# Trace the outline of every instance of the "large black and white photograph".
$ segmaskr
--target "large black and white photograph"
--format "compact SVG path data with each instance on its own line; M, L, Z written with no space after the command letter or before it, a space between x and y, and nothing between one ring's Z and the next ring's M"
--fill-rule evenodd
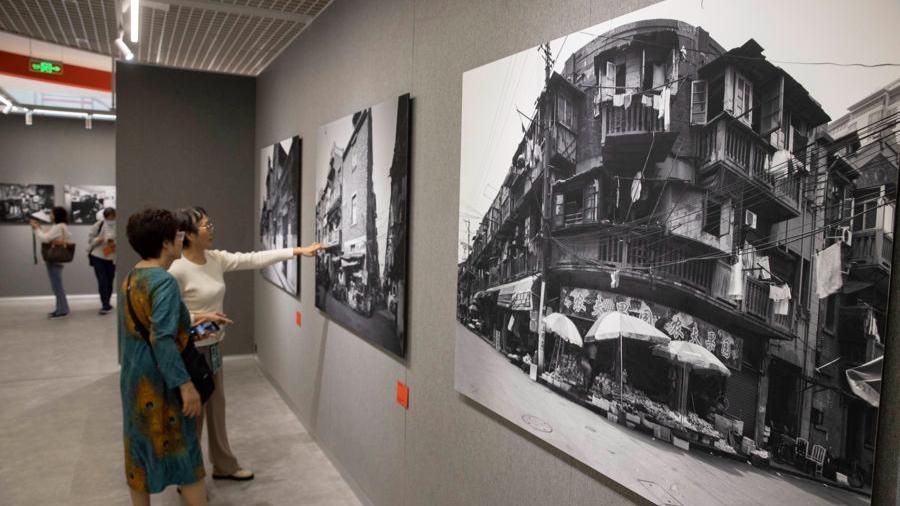
M861 3L672 0L575 32L463 73L462 102L455 388L466 396L653 503L673 505L870 505L882 368L889 322L888 304L900 146L900 33L895 29L900 3L884 0Z
M116 186L94 185L64 185L64 206L68 210L70 224L92 224L102 219L103 209L116 207Z
M317 190L316 219L316 240L327 248L316 257L316 306L334 320L391 353L403 357L405 348L406 293L408 228L407 212L408 199L410 96L406 94L355 113L321 127L318 132L316 171Z
M40 184L20 184L0 183L0 222L9 223L27 223L33 219L46 223L50 222L50 211L55 204L54 185Z
M301 140L299 136L294 136L262 149L260 160L261 165L260 196L259 238L261 250L291 248L298 246L300 234L299 227ZM298 266L298 259L295 257L289 260L265 267L260 271L263 277L294 296L298 294L300 272Z

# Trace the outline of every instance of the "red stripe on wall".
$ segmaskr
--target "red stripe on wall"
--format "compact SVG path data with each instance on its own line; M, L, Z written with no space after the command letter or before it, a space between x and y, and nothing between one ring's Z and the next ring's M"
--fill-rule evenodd
M111 91L112 74L110 72L73 65L64 64L63 74L53 75L30 72L30 57L0 50L0 74L41 81L102 91Z

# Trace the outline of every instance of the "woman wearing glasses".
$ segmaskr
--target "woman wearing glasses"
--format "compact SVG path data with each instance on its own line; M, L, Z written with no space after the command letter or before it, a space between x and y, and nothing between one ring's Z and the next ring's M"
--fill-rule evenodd
M218 346L226 335L225 324L232 323L223 312L226 288L223 276L225 272L241 270L253 270L287 260L299 255L311 257L324 247L316 242L309 246L245 253L238 253L209 249L213 240L214 226L205 210L200 207L191 207L176 211L180 229L185 232L182 258L172 263L169 272L177 279L182 297L194 321L204 319L215 322L221 327L215 336L195 342L198 349L205 354L213 370L216 387L212 395L205 404L197 424L198 441L202 432L204 417L208 426L209 458L213 465L213 479L251 480L254 476L252 471L240 466L228 443L225 420L225 401L222 364Z

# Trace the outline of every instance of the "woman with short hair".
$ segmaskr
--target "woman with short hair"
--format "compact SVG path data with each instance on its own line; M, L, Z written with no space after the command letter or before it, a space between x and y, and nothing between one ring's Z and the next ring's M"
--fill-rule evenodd
M89 247L89 261L94 270L98 283L98 290L101 301L101 309L97 312L102 315L109 313L112 309L110 302L115 275L115 241L116 237L115 224L116 212L114 208L108 206L103 212L103 219L96 222L91 228L88 239Z
M35 220L30 220L30 225L33 229L35 235L42 243L61 242L73 242L72 235L67 225L68 213L63 207L56 206L51 209L50 217L51 227L46 231L41 231L39 222ZM67 317L69 313L69 308L62 278L63 264L54 262L45 262L46 267L52 290L56 299L55 310L47 315L50 319L55 319Z
M160 209L146 209L133 214L129 219L126 230L129 243L142 258L128 274L122 285L123 300L118 305L118 335L121 358L120 384L122 403L126 477L133 505L150 505L150 494L160 492L169 485L179 485L182 496L190 506L206 506L205 472L195 426L195 417L199 415L202 407L200 396L192 382L180 354L189 343L190 316L181 299L176 280L166 271L172 262L181 256L184 233L178 231L177 223L171 212Z

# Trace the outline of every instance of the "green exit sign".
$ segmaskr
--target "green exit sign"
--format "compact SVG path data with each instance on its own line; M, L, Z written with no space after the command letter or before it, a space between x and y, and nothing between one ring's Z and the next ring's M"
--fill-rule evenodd
M63 64L60 62L55 62L35 59L31 57L29 65L29 71L44 74L59 75L63 74Z

